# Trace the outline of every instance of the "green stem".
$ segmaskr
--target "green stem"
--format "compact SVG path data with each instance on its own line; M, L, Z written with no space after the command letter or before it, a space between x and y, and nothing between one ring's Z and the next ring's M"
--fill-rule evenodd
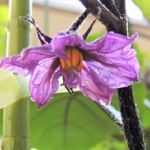
M3 137L1 145L1 149L4 150L28 150L30 149L29 136L29 99L25 98L24 98L4 108L4 122ZM7 27L8 34L7 45L7 56L9 56L17 54L24 48L29 46L30 36L30 25L25 21L19 19L19 16L27 16L27 14L30 14L31 10L31 2L33 1L27 0L10 0L9 11L10 9L9 15L9 19Z

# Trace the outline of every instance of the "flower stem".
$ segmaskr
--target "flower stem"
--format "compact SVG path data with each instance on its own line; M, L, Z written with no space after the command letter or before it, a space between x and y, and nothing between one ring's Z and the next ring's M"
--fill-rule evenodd
M3 122L4 126L3 133L3 137L1 145L1 149L4 150L30 150L29 135L29 98L24 98L4 108L4 120ZM7 56L15 55L16 54L20 53L21 50L26 47L29 46L30 34L30 25L26 22L22 20L19 19L19 16L25 16L31 12L31 2L33 1L27 0L10 0L9 11L10 9L9 15L9 19L7 27L8 34L7 45Z
M144 140L143 133L140 120L139 119L136 107L134 100L132 86L131 84L129 87L123 88L118 89L119 101L120 105L120 109L123 121L124 127L124 131L125 135L129 150L145 150L145 144Z
M90 13L91 12L87 9L79 16L78 17L76 21L75 21L69 29L68 32L75 31L77 31L80 26Z
M135 103L133 94L132 85L129 86L124 88L121 88L117 89L119 98L120 108L121 113L124 126L124 130L125 136L128 146L129 150L145 150L146 148L145 144L144 139L143 133L140 121L138 115ZM120 18L116 16L112 9L110 10L109 6L111 1L109 0L105 1L105 8L104 6L102 0L96 1L98 0L91 0L85 1L87 0L78 0L81 1L84 6L89 9L91 13L95 16L97 15L98 11L98 6L102 9L102 13L100 18L99 20L105 25L108 32L111 31L115 31L113 32L121 34L127 36L128 36L128 29L126 15L126 8L125 6L126 0L114 0L115 4L117 8L120 12L121 16ZM109 21L108 19L109 17Z

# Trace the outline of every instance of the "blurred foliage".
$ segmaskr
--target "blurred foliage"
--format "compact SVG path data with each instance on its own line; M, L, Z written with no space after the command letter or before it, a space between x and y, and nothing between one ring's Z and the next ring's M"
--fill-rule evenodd
M148 21L150 22L150 1L148 0L133 0L134 3L140 8L143 13L143 14Z
M112 135L105 140L101 142L89 150L125 150L129 149L127 147L127 145L125 141L124 137L121 132L119 134L113 135Z
M5 56L6 46L6 34L7 34L6 30L6 26L8 19L8 7L0 5L0 58L1 58Z

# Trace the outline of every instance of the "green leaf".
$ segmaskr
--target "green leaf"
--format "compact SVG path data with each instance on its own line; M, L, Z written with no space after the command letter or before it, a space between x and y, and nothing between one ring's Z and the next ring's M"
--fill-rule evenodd
M60 150L84 150L88 149L92 147L101 141L105 139L110 135L119 131L118 127L111 121L99 107L96 103L83 96L80 92L75 92L75 96L73 99L70 94L66 93L60 94L55 95L47 105L42 107L39 111L36 108L36 104L31 102L30 123L30 140L31 148L35 148L39 150L57 149Z
M149 0L133 0L134 3L140 8L143 13L143 14L148 21L150 22L150 4Z

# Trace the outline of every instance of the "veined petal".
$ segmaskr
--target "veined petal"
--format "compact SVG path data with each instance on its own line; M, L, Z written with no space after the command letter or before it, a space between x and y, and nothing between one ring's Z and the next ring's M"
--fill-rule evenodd
M116 88L127 87L132 81L139 82L138 75L140 68L138 61L136 58L128 59L121 59L119 56L113 59L111 57L110 59L103 57L100 58L101 61L95 60L87 62L86 62L88 65L90 69L91 76L93 77L93 82L98 86L100 86L112 88Z
M60 73L61 71L61 75L64 77L65 81L60 85L64 85L68 87L69 88L77 88L79 86L80 80L79 76L77 72L73 70L73 71L74 72L70 73L66 71L61 68Z
M22 51L21 55L22 57L22 59L36 60L40 61L42 59L55 55L53 50L51 46L51 44L45 44L40 46L24 49L26 50Z
M86 52L88 50L94 51L92 50L96 49L96 45L95 44L91 44L85 43L84 39L81 37L83 36L81 36L75 32L70 34L69 35L62 32L61 32L59 33L58 33L56 37L53 39L51 43L54 50L58 57L64 59L68 59L68 58L65 51L66 50L66 46L77 47L81 48L82 49Z
M90 69L91 75L93 78L94 83L98 86L100 86L112 88L116 88L127 87L132 81L139 82L138 75L140 68L138 61L136 57L136 51L133 49L131 49L131 44L136 38L137 34L132 38L130 39L124 36L117 34L109 33L111 36L114 35L114 39L110 40L110 44L109 41L109 35L108 38L107 36L105 41L107 41L96 55L93 55L90 59L90 55L86 56L84 56L84 59L88 65ZM123 42L122 44L116 42L118 41Z
M80 89L85 96L94 101L100 101L106 104L106 105L109 104L110 101L113 96L114 98L115 92L115 90L113 89L111 89L107 87L103 87L99 86L99 87L93 82L93 78L91 76L87 71L87 69L85 70L86 69L82 69L82 72L81 70L80 75L81 83L79 87L80 87ZM84 64L85 66L85 63Z
M131 45L135 40L137 38L138 34L136 33L133 37L129 38L120 34L115 33L111 32L107 34L106 34L101 38L98 39L91 43L92 44L96 45L96 49L94 49L98 52L96 53L110 53L110 52L112 53L117 50L121 50L126 48L124 47L130 46L131 48Z
M47 104L50 99L51 99L54 94L58 89L58 85L59 83L58 78L60 77L59 64L59 59L55 58L47 58L40 61L39 62L34 71L34 72L31 77L30 83L29 87L30 86L31 97L33 100L33 101L37 103L38 110L41 106L42 106Z
M30 74L32 73L34 69L37 64L38 61L36 60L24 60L24 62L21 58L21 55L13 55L15 56L7 57L3 58L0 63L0 67L2 67L8 70L19 74L23 76L27 76L30 72Z

